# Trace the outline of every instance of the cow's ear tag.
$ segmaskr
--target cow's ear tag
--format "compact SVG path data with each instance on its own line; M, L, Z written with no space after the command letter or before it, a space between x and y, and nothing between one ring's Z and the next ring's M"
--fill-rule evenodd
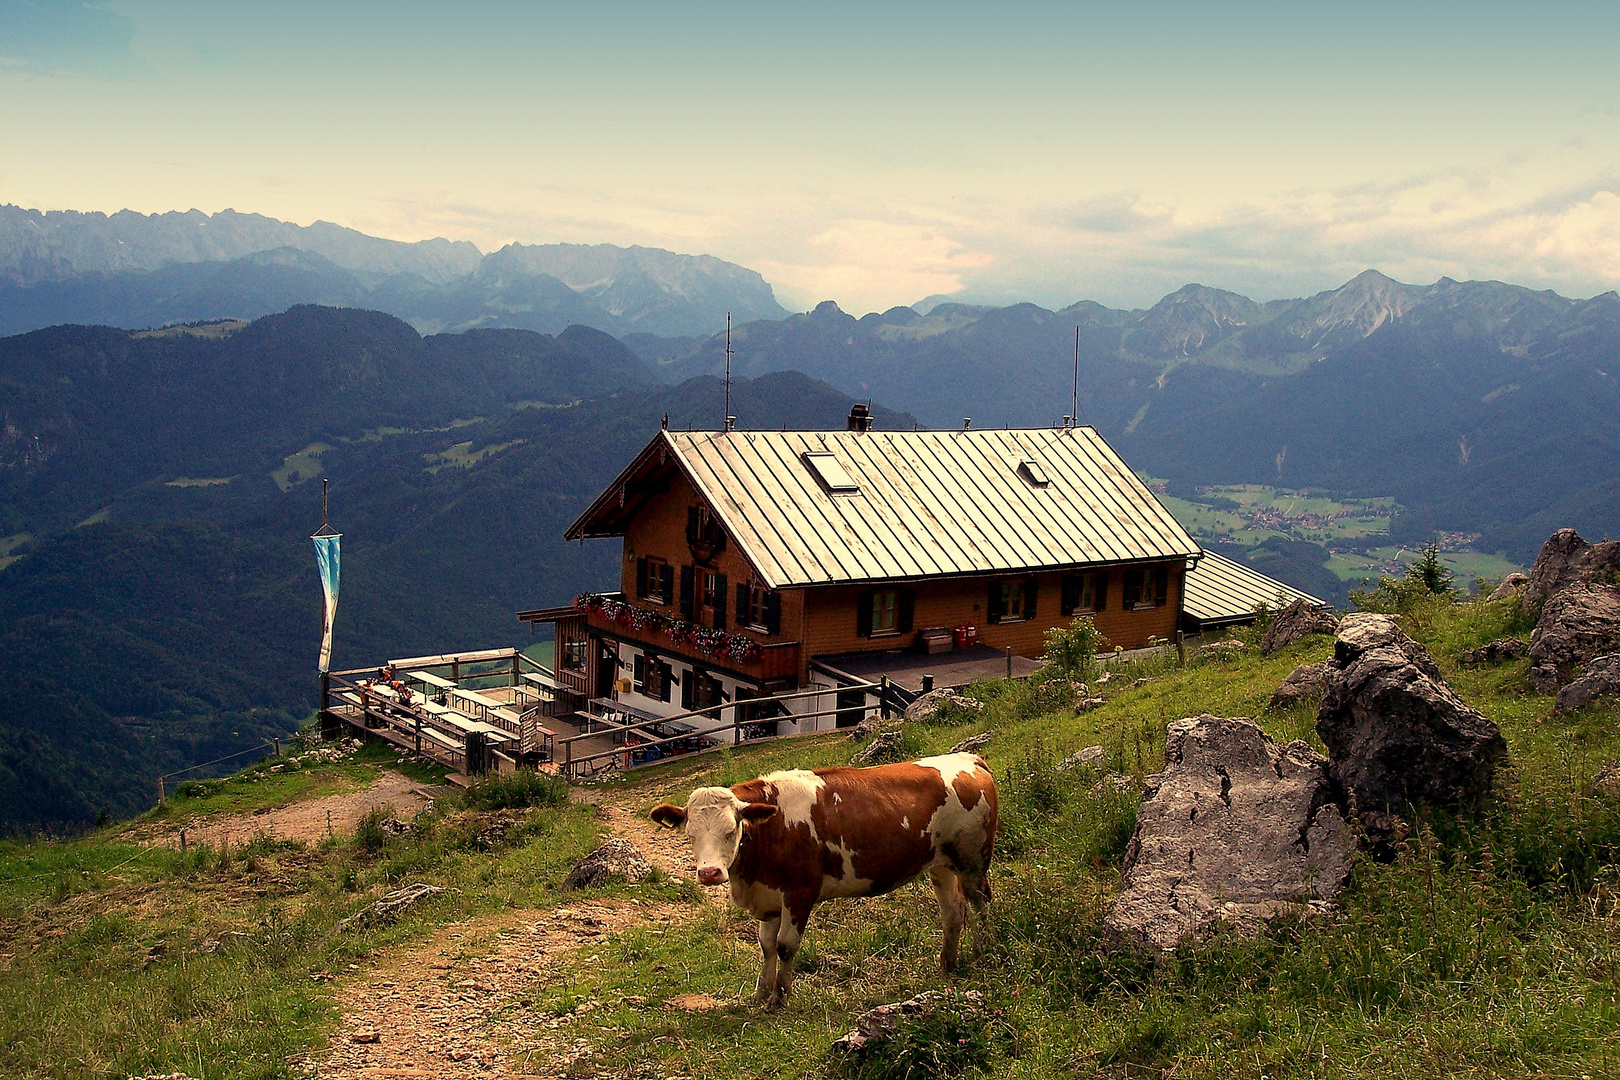
M651 813L651 819L663 827L673 829L680 827L685 822L687 815L684 809L675 805L666 803L655 808Z
M751 803L742 807L738 812L739 816L743 821L756 824L766 821L777 812L777 806L766 803Z

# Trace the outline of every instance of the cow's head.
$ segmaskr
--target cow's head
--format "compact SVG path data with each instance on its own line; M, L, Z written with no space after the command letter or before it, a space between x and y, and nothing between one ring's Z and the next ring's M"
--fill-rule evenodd
M693 845L699 883L706 885L720 885L729 881L729 869L736 859L746 828L770 818L778 809L769 803L748 803L738 798L728 787L710 787L694 790L684 808L664 803L651 812L652 819L663 827L676 828L683 826Z

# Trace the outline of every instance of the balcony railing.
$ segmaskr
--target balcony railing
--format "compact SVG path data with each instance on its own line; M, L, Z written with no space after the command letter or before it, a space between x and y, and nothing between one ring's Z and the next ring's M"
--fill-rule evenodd
M800 668L801 642L760 642L751 635L743 632L724 633L692 628L658 612L632 606L613 598L620 606L614 609L589 608L583 613L588 630L634 643L644 644L665 653L674 653L712 667L726 669L760 681L797 678ZM672 637L665 628L677 624L683 631ZM609 614L608 609L617 612L617 618Z

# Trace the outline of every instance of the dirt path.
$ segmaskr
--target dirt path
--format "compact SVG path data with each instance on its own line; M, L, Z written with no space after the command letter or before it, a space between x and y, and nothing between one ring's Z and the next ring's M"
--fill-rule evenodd
M591 1066L592 1044L570 1031L576 1019L594 1007L589 1001L570 1015L556 1016L535 1011L527 995L571 954L604 945L609 935L634 927L669 925L691 917L690 907L633 900L607 899L566 905L552 911L507 912L446 926L433 939L391 951L340 985L336 998L343 1016L329 1049L304 1068L324 1080L401 1080L430 1077L457 1080L488 1077L510 1080L604 1074ZM613 835L631 841L658 868L669 874L690 873L691 858L682 835L654 826L637 805L610 796L596 801ZM705 1001L676 1000L664 1007L692 1009L719 1005L704 995ZM724 902L724 887L707 890L709 902Z
M368 812L380 806L391 806L394 815L404 821L416 815L434 799L434 791L394 771L384 770L372 784L358 791L330 795L246 813L204 816L186 821L166 823L161 830L139 837L142 843L179 847L181 827L185 829L188 843L228 844L234 846L262 834L314 844L325 838L329 830L338 835L347 835Z

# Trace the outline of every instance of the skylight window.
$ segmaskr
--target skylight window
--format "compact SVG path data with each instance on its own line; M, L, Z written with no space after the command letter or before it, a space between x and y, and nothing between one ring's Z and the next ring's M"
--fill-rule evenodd
M847 494L859 492L859 486L831 452L808 452L803 455L803 460L828 492L836 494Z
M1018 470L1026 480L1035 486L1043 488L1049 484L1049 479L1044 469L1038 461L1026 460L1020 463Z

